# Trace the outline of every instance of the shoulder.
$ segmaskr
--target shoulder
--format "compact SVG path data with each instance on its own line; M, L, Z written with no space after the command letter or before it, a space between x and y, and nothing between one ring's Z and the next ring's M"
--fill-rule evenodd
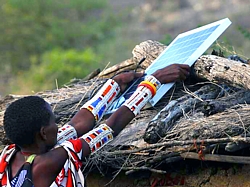
M37 183L38 184L44 184L41 186L50 186L47 184L51 184L56 178L58 174L61 170L68 159L68 155L66 151L62 148L56 148L46 153L39 155L36 156L33 162L32 169L32 176L34 183L35 187Z

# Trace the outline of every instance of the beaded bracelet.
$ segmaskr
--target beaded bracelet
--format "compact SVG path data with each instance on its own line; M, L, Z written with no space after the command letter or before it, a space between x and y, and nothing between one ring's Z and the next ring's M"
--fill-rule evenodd
M156 93L157 89L161 86L161 84L155 77L151 75L152 76L148 76L147 81L146 79L139 84L138 87L135 92L131 95L129 99L125 101L123 105L130 109L134 114L136 117L140 112L140 111L147 103Z
M120 88L118 84L114 80L110 79L102 86L102 87L94 97L83 105L80 109L85 108L91 112L95 118L96 121L100 121L105 111L111 104L119 93L120 92Z
M145 81L149 81L150 82L155 86L157 90L161 87L161 85L160 81L159 81L152 75L148 75L145 77Z
M60 144L67 140L74 139L78 138L77 137L77 133L74 127L70 125L67 124L58 129L57 138L57 144Z
M151 90L146 87L142 86L139 86L136 90L130 97L130 98L123 103L123 105L129 108L134 114L136 117L140 112L140 111L146 104L151 97L152 99L152 94Z
M147 87L151 92L152 93L152 97L155 95L157 90L156 89L156 88L151 82L147 81L142 81L138 86L138 87L141 86Z
M85 140L89 146L90 148L91 153L93 153L99 150L105 145L111 141L113 140L113 135L112 133L114 132L109 126L105 124L101 124L100 126L90 131L82 136L81 138Z

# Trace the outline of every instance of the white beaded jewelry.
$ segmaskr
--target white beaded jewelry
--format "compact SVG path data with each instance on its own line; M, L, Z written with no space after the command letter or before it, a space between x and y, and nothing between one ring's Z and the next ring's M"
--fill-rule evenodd
M152 98L152 94L150 90L146 87L142 86L139 86L136 90L130 97L130 98L123 103L123 105L130 109L134 114L136 117L140 112L140 111L147 103L150 98Z
M67 140L74 139L78 138L77 137L77 133L74 127L70 125L67 124L58 129L57 138L57 144L60 144Z
M111 141L113 140L113 131L109 126L105 124L101 124L100 126L83 135L81 138L85 140L88 144L90 148L91 153L93 153L99 150L105 145Z
M152 75L148 75L145 77L145 81L149 81L150 82L155 86L157 90L159 89L161 85L160 81L157 80L159 79L157 79Z
M100 121L105 111L111 104L119 93L120 92L120 88L118 84L114 80L110 79L109 79L98 92L93 98L84 104L80 109L85 108L91 112L94 116L96 121Z
M129 108L134 114L136 117L140 112L140 111L154 95L159 88L160 88L161 84L153 75L149 75L147 76L146 76L144 81L141 82L135 92L131 95L129 99L125 101L123 105Z

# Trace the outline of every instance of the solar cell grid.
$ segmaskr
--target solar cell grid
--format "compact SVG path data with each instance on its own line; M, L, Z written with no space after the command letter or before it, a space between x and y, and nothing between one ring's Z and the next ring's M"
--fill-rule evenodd
M181 34L176 37L172 42L159 56L145 71L146 74L152 74L157 70L165 67L171 64L175 63L192 65L209 47L226 29L232 22L227 18L221 20L204 26ZM136 88L139 83L141 82L142 78L139 80L135 81L134 84L129 87L114 103L108 110L106 113L112 113L124 103L126 99L130 97ZM154 106L163 95L171 88L174 83L168 83L170 84L165 84L161 86L161 87L157 92L153 99L150 100L151 105Z
M205 29L190 35L184 36L177 39L169 48L163 55L154 62L154 66L150 68L149 67L146 71L147 74L151 74L158 69L165 67L166 67L167 63L183 63L196 49L200 47L203 42L208 38L219 25L219 24L209 28Z

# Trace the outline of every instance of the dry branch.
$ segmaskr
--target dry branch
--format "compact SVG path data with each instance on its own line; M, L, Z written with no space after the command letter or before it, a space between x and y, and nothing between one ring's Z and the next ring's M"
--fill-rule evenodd
M202 160L204 161L208 161L225 162L231 163L246 164L250 164L250 157L240 156L233 156L223 155L209 154L205 154ZM200 155L196 153L192 152L185 152L187 153L182 153L180 154L183 159L192 159L201 160Z
M207 79L213 83L208 86L212 88L214 83L218 84L217 88L205 91L202 94L198 92L202 85L190 85L187 81L185 86L178 84L164 96L162 100L153 108L149 108L143 111L117 136L115 140L105 147L102 151L90 156L86 163L86 167L90 166L107 166L132 171L143 169L149 170L153 172L161 172L153 168L163 162L168 163L179 161L186 152L195 151L195 145L199 145L204 144L208 148L223 144L222 149L226 149L232 144L241 145L240 148L248 147L250 144L250 116L249 94L248 90L237 90L233 93L221 95L220 88L224 83L228 86L249 89L250 76L250 70L248 65L214 56L208 55L199 58L194 67L197 77ZM56 116L56 120L59 125L66 123L76 112L80 107L84 103L90 98L94 90L103 84L107 80L103 77L110 77L121 71L135 69L142 58L146 56L146 60L138 67L139 71L148 67L157 56L164 50L166 46L155 41L145 41L135 47L132 53L134 55L129 59L104 71L96 77L88 81L79 80L75 80L68 85L60 89L37 93L36 95L40 96L50 103ZM149 122L163 108L166 111L154 119L160 123L164 124L159 132L161 138L158 143L150 144L144 141L143 136ZM4 145L10 142L5 137L2 124L4 112L9 103L23 96L9 95L0 99L0 144ZM200 112L201 107L206 107L207 113L214 115L207 116ZM192 90L187 93L182 91L186 89ZM207 149L207 154L211 153L210 149ZM171 128L165 129L165 124ZM94 73L89 76L93 77ZM172 116L170 119L168 115Z
M108 152L105 153L105 155L120 155L136 153L147 150L152 150L161 147L165 147L165 148L169 147L180 146L189 145L193 145L194 143L199 144L204 143L211 144L220 143L235 142L240 141L250 143L250 138L234 137L230 137L232 138L222 138L212 139L194 140L181 141L175 140L170 140L166 142L161 143L157 143L145 146L140 148L128 150L123 150Z
M250 66L247 64L242 63L220 57L211 55L207 55L199 58L195 64L194 69L198 77L207 79L208 80L214 82L219 82L220 84L224 83L230 86L243 88L248 89L250 89Z
M171 130L176 121L186 113L190 112L190 110L195 108L195 107L200 105L203 102L207 100L214 99L217 97L221 90L220 87L211 84L202 87L191 95L192 94L188 94L176 100L172 100L168 105L161 110L155 118L150 121L147 128L144 136L144 140L149 143L155 143L157 142L166 135L167 131Z

